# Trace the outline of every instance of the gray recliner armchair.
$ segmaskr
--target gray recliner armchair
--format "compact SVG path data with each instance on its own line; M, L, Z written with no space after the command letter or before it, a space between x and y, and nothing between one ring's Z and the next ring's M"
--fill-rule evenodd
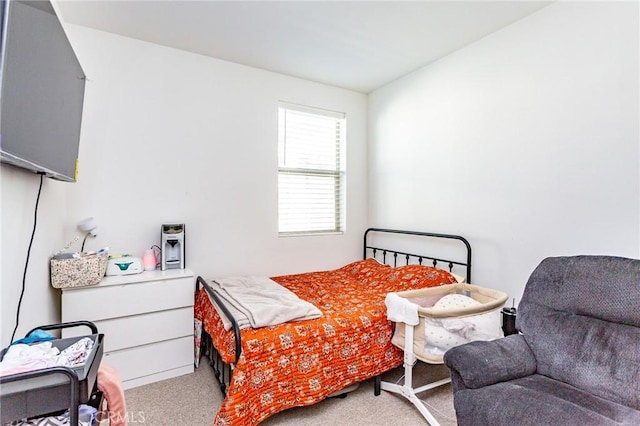
M534 271L527 282L519 307L515 326L522 333L491 341L474 342L453 348L445 353L444 362L450 369L454 394L454 404L459 425L640 425L640 260L606 256L547 257Z

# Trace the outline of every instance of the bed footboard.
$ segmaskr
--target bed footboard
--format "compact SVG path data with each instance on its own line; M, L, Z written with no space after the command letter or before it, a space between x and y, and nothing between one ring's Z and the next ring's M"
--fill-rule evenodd
M233 364L226 364L214 346L210 335L203 329L201 342L202 348L202 354L208 358L209 363L213 370L223 396L226 396L227 389L230 385L233 369Z
M211 337L203 326L202 335L202 353L208 358L220 387L222 392L226 397L226 390L230 385L232 375L234 366L238 362L241 352L242 345L241 338L240 329L235 319L213 289L211 288L203 277L198 276L196 282L197 290L202 286L211 298L217 305L230 322L234 331L235 345L235 362L232 364L227 364L223 361L222 357L216 348Z

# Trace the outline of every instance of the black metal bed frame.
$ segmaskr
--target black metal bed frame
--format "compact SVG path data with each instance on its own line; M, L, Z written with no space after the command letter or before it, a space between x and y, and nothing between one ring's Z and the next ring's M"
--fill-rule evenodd
M379 228L368 228L364 234L364 244L363 259L367 259L367 250L372 251L372 257L375 259L378 251L382 251L382 263L386 263L386 257L389 252L393 257L393 267L397 266L398 255L404 256L407 266L413 257L418 260L418 264L422 265L425 260L430 260L433 267L438 267L439 262L447 263L449 271L452 272L454 265L465 267L466 271L465 278L467 283L471 283L471 247L469 242L462 236L450 234L430 233L425 232L413 231L394 230ZM463 243L466 249L466 260L463 262L423 255L409 253L372 246L368 245L367 240L369 232L387 233L392 234L409 235L457 240Z
M376 255L382 254L382 263L387 264L387 254L393 257L393 267L397 266L398 256L404 257L406 264L415 258L420 265L426 260L431 262L434 267L438 267L438 263L445 263L451 273L455 264L466 269L465 274L466 282L471 282L471 247L468 241L463 237L458 235L387 229L381 228L369 228L364 232L363 255L364 260L370 251L372 258L376 259ZM464 244L467 258L463 261L459 260L452 260L426 255L415 254L373 246L368 244L368 237L370 233L380 233L446 239L457 240ZM226 364L213 344L211 336L202 328L201 353L207 357L224 396L226 396L226 391L231 382L234 368L240 357L242 349L240 329L236 321L215 291L211 288L203 277L198 276L196 282L196 292L202 284L208 294L216 303L231 323L235 339L235 362L231 364ZM380 394L380 386L381 376L375 376L375 395Z

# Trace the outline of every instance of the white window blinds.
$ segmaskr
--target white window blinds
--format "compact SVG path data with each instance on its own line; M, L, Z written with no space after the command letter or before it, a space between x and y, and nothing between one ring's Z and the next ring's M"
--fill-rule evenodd
M279 221L279 235L289 235L344 232L345 201L345 178L344 143L346 131L346 123L345 114L336 112L290 104L279 103L279 174L278 179Z

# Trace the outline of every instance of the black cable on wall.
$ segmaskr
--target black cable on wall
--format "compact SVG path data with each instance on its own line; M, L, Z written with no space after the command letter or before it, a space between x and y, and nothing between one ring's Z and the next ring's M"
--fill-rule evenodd
M30 256L30 254L35 234L37 225L37 215L39 202L43 184L44 174L39 172L40 176L40 182L34 212L34 219L33 228L28 248L27 253L23 275L21 292L19 300L17 307L16 318L16 323L11 338L10 343L14 341L15 334L19 325L19 321L21 305L25 291L26 285L26 278Z

